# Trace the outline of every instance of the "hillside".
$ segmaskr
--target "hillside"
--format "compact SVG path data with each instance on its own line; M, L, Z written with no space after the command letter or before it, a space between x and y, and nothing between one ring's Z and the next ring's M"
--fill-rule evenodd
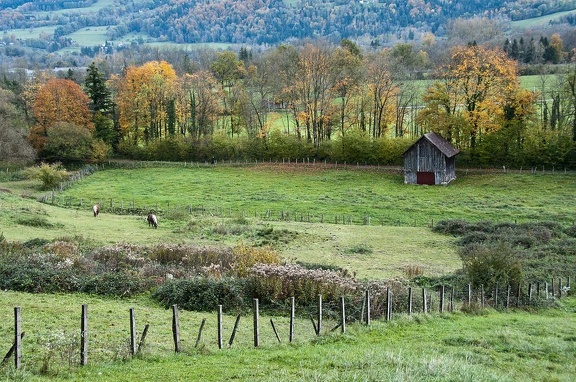
M108 41L121 41L129 35L137 41L183 43L220 43L256 45L281 43L296 39L325 37L337 41L343 38L368 41L372 44L385 44L388 40L400 38L410 40L417 39L424 32L440 37L444 35L448 24L456 19L481 16L506 21L524 20L576 9L576 0L558 2L529 0L513 1L488 1L448 2L441 0L419 0L396 2L381 0L358 1L340 0L307 1L285 0L201 0L184 2L175 0L95 0L73 1L46 0L42 1L6 0L0 6L0 31L4 31L4 44L19 43L32 48L54 51L73 46L98 46ZM92 39L78 39L78 32L92 36ZM18 55L19 51L9 51L7 55Z

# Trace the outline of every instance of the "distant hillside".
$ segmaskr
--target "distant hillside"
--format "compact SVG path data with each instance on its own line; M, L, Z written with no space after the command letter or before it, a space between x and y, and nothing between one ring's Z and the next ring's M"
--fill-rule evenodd
M7 44L12 32L19 41L25 41L26 46L54 51L73 45L71 34L88 27L105 27L106 40L113 41L129 34L140 34L159 42L199 43L276 44L294 39L327 37L334 40L362 38L369 41L384 42L391 36L412 39L419 33L429 32L441 37L449 20L478 16L508 20L521 20L576 9L576 0L526 0L514 1L492 0L471 0L463 2L440 0L409 0L403 1L381 0L156 0L85 0L73 1L51 0L30 1L20 0L3 0L0 4L0 31L4 31L4 39ZM51 33L33 34L33 29L52 27ZM17 31L29 31L27 36L18 35Z

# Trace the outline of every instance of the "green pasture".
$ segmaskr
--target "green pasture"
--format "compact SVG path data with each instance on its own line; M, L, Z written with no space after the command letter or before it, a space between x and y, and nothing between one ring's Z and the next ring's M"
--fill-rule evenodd
M240 167L222 166L190 167L192 166L101 170L79 181L46 203L39 203L34 200L44 194L37 183L26 181L0 183L0 188L11 192L0 192L0 218L4 221L0 230L8 241L26 241L35 238L55 239L65 237L80 237L97 245L123 242L152 245L165 242L220 246L234 246L239 244L272 245L286 260L346 268L361 278L378 279L404 275L407 269L418 267L429 277L448 274L460 268L461 264L451 237L432 233L429 227L441 220L460 219L471 221L517 222L556 221L566 225L574 224L576 207L576 179L572 173L484 172L461 170L456 180L447 186L422 186L404 185L402 174L373 170L330 168L308 165L267 165ZM158 230L150 229L144 219L147 211L155 211L160 222ZM92 216L91 206L99 202L103 211L97 219ZM139 212L128 214L133 204Z
M83 28L79 30L68 35L67 37L71 38L74 42L80 46L95 46L104 44L107 40L106 33L110 26L102 26L96 27L91 27Z
M110 245L116 243L128 243L150 245L165 243L185 243L209 246L233 246L243 243L253 243L258 244L263 242L262 232L269 232L268 236L278 236L278 239L268 240L287 261L298 261L311 264L321 264L344 268L354 273L360 278L378 279L404 275L408 267L419 267L425 275L434 276L444 275L460 268L461 263L452 244L453 238L433 233L426 227L373 226L269 221L253 218L242 219L213 217L209 215L185 216L178 220L167 219L164 215L159 215L159 228L155 230L149 228L143 216L109 214L104 210L97 219L92 216L91 205L72 209L38 203L30 199L25 199L0 191L0 217L3 222L0 232L6 240L23 242L37 238L52 240L62 238L80 238L94 245Z
M217 341L216 312L203 313L179 311L181 352L174 354L171 327L172 311L160 308L146 298L112 300L83 295L36 295L1 291L0 296L0 317L5 324L0 326L0 341L6 347L13 339L13 308L18 305L21 310L21 328L25 333L22 349L22 369L15 372L9 362L0 368L5 380L48 381L157 381L161 380L192 381L496 381L570 381L576 373L576 365L573 361L576 354L576 300L569 298L561 299L558 309L541 311L537 314L524 311L496 312L489 309L478 315L467 315L459 313L396 315L389 321L372 321L370 326L349 323L345 335L338 330L330 331L336 321L326 320L321 336L315 336L306 313L297 311L294 343L288 342L288 316L260 317L260 346L254 349L252 316L249 311L242 314L232 348L228 345L235 319L235 313L223 312L223 349L218 349ZM81 304L88 304L88 366L78 367L78 348L73 339L79 332ZM150 324L144 347L140 354L132 358L128 351L130 307L134 309L138 337L146 324ZM198 348L194 347L202 319L207 319ZM276 341L269 319L274 320L281 342ZM39 373L44 364L44 374Z
M12 35L19 39L24 39L22 40L31 39L38 39L42 35L46 35L53 36L55 30L57 26L46 26L42 27L31 28L19 29L11 29L1 33L5 33L9 36Z
M461 169L456 180L446 186L424 186L404 185L401 172L379 171L375 168L355 170L356 166L316 165L303 163L290 165L261 164L256 166L236 167L222 165L197 167L188 163L188 167L119 169L99 171L75 184L55 199L77 206L80 200L88 204L100 202L105 210L111 203L116 206L132 204L154 210L161 216L164 211L174 208L199 210L228 216L267 217L276 220L284 216L284 220L335 223L369 224L373 225L426 227L440 220L463 219L472 221L521 222L540 220L556 221L566 224L574 224L576 205L576 179L573 174L560 171L554 173L508 172L480 172Z
M562 17L576 12L572 10L570 11L559 12L539 17L536 17L528 19L516 21L511 22L512 28L517 29L524 30L530 28L541 26L548 26L551 21L559 20Z

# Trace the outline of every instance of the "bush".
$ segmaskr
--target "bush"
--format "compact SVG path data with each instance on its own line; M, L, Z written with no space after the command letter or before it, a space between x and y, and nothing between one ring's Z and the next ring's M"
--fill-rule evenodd
M460 251L460 256L463 262L463 268L473 286L478 288L482 285L486 288L493 288L496 283L500 285L517 285L522 282L523 275L518 250L509 244L500 242L501 243L480 244L476 243L465 246Z
M185 310L206 311L215 311L218 305L222 305L225 311L241 310L244 306L245 286L245 281L241 279L233 278L216 279L204 277L197 277L189 280L177 280L165 283L159 286L153 294L152 297L158 301L167 308L174 304Z
M242 277L247 276L249 269L256 264L280 264L281 258L278 253L268 246L262 247L257 247L257 248L241 244L232 249L233 259L232 268L236 276Z
M109 296L122 297L128 297L145 292L151 288L154 284L151 280L141 279L139 275L128 272L109 272L100 274L85 278L82 282L82 284L79 289L80 292L87 293Z
M38 166L36 166L25 169L24 172L28 179L36 179L42 182L42 189L52 189L56 187L63 181L68 178L69 175L65 168L62 167L60 163L49 164L45 163L42 163Z
M296 265L274 265L258 264L250 269L249 278L249 289L251 297L260 299L263 304L269 304L295 297L299 303L312 305L316 303L320 293L326 301L336 301L342 296L348 295L357 290L360 285L355 279L330 270L314 269L309 269Z

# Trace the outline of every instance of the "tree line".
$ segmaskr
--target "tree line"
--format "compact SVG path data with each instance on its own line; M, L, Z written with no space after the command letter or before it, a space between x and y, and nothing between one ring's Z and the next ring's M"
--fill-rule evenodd
M451 48L444 64L436 67L426 80L420 79L428 59L426 53L409 44L400 44L375 51L364 51L351 41L345 39L337 46L318 40L301 45L282 45L264 52L254 52L249 49L218 51L186 66L186 70L177 70L167 61L161 59L125 66L120 72L109 73L105 61L95 61L80 75L70 70L61 78L50 72L42 72L22 82L4 75L1 107L16 116L2 122L13 131L27 131L26 141L32 145L39 159L50 161L78 162L87 160L100 161L111 155L139 159L179 160L316 158L322 160L369 164L398 164L405 149L425 132L433 130L451 142L463 152L461 159L475 165L533 166L539 165L572 167L576 161L576 68L569 67L561 74L541 77L550 84L545 94L523 88L518 78L518 62L501 49L472 43ZM4 148L0 159L9 159L11 155Z

